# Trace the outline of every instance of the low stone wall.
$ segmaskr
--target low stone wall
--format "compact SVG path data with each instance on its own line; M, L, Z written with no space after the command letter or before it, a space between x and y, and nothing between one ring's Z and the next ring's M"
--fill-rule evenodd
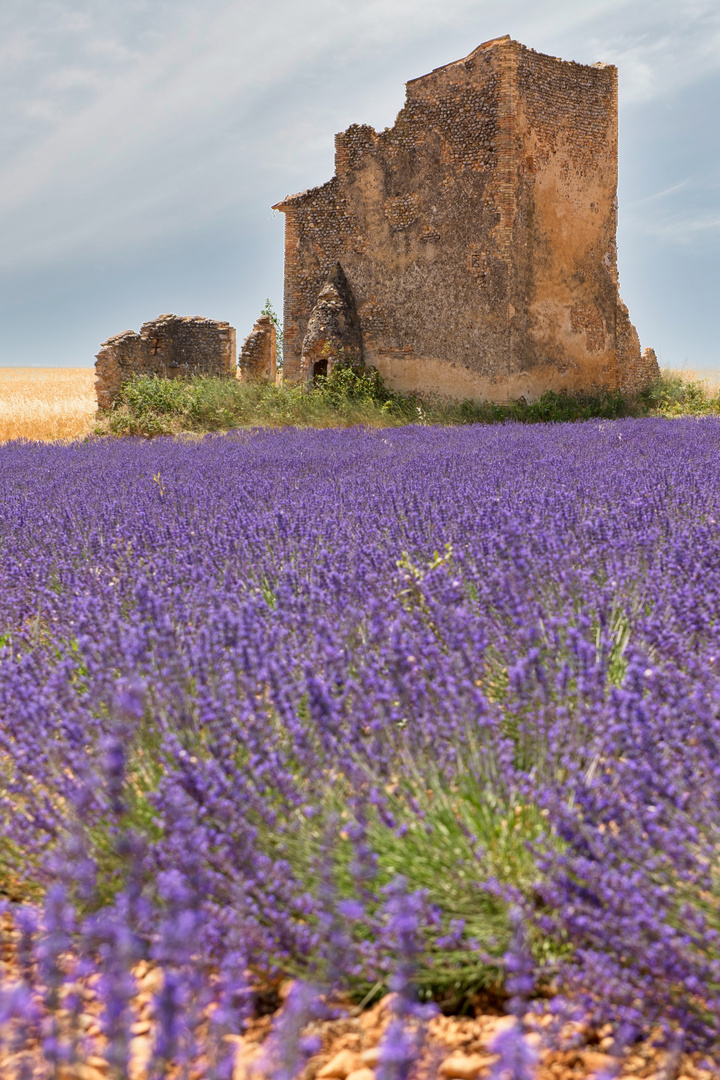
M99 409L106 409L112 406L124 382L136 374L153 375L168 378L185 378L195 375L222 376L234 376L236 368L236 331L226 322L213 320L202 317L179 317L172 314L166 314L143 324L139 334L131 330L110 337L101 346L96 358L96 391Z

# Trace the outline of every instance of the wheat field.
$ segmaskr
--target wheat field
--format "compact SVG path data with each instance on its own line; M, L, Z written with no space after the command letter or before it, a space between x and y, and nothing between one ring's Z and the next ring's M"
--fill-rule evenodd
M52 440L81 438L92 431L97 404L94 391L95 372L93 368L0 368L0 443L15 439Z

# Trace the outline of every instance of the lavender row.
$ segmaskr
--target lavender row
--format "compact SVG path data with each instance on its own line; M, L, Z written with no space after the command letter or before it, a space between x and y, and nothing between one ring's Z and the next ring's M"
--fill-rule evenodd
M720 779L720 422L641 420L540 427L254 432L206 439L7 445L0 453L0 883L40 962L42 993L71 977L52 964L69 950L90 970L102 970L109 1000L131 1001L133 965L148 957L166 972L166 997L195 1003L243 1001L247 980L278 980L288 973L361 986L386 978L399 942L386 902L400 875L424 913L415 981L425 994L452 996L498 980L510 933L507 904L523 906L542 992L564 994L600 1024L610 1020L638 1032L658 1024L692 1048L706 1046L720 1035L720 966L717 861Z

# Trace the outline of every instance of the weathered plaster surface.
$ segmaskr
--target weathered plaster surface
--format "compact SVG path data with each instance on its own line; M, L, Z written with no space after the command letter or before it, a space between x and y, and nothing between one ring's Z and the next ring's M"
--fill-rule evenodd
M99 408L109 408L117 396L123 383L134 375L141 374L172 378L181 378L201 374L212 376L234 376L236 365L236 331L226 322L220 322L200 317L179 317L169 313L143 324L139 334L130 329L108 339L101 345L96 358L96 390Z
M304 380L303 347L313 310L335 264L340 262L355 300L365 361L378 368L392 387L495 400L537 396L549 389L639 388L657 373L657 365L646 351L645 357L618 292L616 253L617 183L617 70L605 65L586 66L541 55L506 37L483 44L467 57L407 83L407 100L393 127L380 132L355 124L336 137L335 176L327 183L276 204L286 215L284 374L286 379Z

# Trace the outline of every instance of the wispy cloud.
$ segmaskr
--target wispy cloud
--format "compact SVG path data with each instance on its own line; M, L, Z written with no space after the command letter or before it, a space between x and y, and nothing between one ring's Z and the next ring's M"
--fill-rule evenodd
M707 174L693 174L674 184L631 201L625 208L625 223L629 231L641 236L654 237L665 245L688 248L702 243L716 246L720 229L720 174L711 171Z
M660 191L649 194L640 199L636 200L630 204L629 209L634 210L652 203L668 199L668 198L681 192L687 191L692 184L692 180L686 179Z
M689 248L697 244L699 240L703 240L715 247L720 233L720 211L712 210L702 213L696 213L681 211L658 218L648 218L638 219L629 227L638 234L653 237L672 246Z
M182 0L124 5L56 0L36 5L46 18L38 21L32 5L12 4L5 47L0 54L0 82L8 105L0 129L4 161L0 177L0 221L5 239L0 267L137 242L140 234L152 243L167 231L197 226L242 204L268 176L268 163L277 162L280 174L293 173L290 156L303 153L297 130L305 131L310 173L323 136L329 147L333 122L357 117L365 100L374 96L362 83L388 60L376 84L379 94L393 81L396 104L400 105L398 55L408 77L417 73L412 56L431 54L433 40L438 41L436 63L447 48L472 48L481 38L506 29L540 47L556 43L573 55L573 40L584 37L583 48L621 65L626 95L638 99L665 92L675 80L701 76L719 57L720 14L712 4L698 0L681 14L673 4L607 0L588 9L558 0L538 15L534 5L518 0L503 11L501 26L494 5L460 0L419 3L415 0L369 0L360 7L345 0L242 2ZM331 79L312 82L317 71L326 71ZM605 21L613 27L612 33L601 33Z
M573 27L573 35L581 28L585 38L585 49L620 67L621 93L625 102L647 102L661 99L720 71L720 9L714 0L689 0L681 5L671 0L659 0L651 3L635 0L621 0L617 3L584 8L583 20Z
M0 11L0 233L0 271L7 276L52 267L82 269L84 262L129 258L208 232L248 228L286 193L326 180L332 172L332 134L354 121L390 124L403 99L403 81L468 52L483 40L506 32L542 51L589 63L599 59L619 65L622 104L633 111L623 130L628 140L677 93L720 84L720 10L715 0L594 0L590 5L568 0L505 0L363 0L122 0L5 0ZM660 133L638 166L648 170L647 184L636 184L627 211L628 228L687 246L717 232L712 195L699 205L690 185L673 173L657 182ZM689 148L682 175L708 184L707 140L715 139L717 105L705 90L694 107L707 110L706 146ZM249 240L242 257L260 262L259 240ZM188 280L198 269L188 264Z

